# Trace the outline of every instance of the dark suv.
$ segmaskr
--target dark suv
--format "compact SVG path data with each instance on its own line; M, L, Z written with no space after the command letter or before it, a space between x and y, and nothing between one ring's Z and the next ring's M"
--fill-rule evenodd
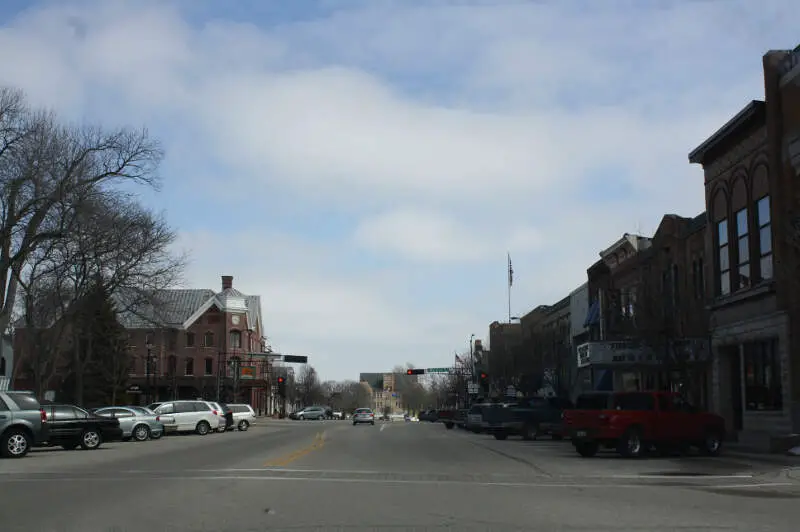
M32 392L20 391L0 391L0 456L11 458L20 458L26 455L33 445L40 444L47 439L47 426L45 413L36 397Z

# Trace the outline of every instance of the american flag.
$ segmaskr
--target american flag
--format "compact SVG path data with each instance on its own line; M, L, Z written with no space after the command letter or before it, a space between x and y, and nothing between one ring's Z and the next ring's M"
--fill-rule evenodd
M508 253L508 283L509 287L513 286L513 271L512 262L510 257L510 253Z

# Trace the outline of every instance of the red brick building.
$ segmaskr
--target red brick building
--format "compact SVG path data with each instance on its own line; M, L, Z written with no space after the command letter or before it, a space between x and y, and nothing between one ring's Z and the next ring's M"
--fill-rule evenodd
M129 332L131 356L127 395L121 403L142 404L170 399L204 398L247 402L257 410L271 411L271 395L272 356L265 349L260 296L244 294L233 288L233 276L223 276L220 292L208 289L172 289L159 292L151 305L120 311L117 319ZM17 375L15 387L32 388L26 375ZM16 352L25 357L24 334L20 334Z
M752 101L689 155L690 162L703 165L707 211L710 216L706 244L709 260L710 309L713 367L712 404L726 419L729 428L740 440L759 446L780 446L785 436L800 429L800 360L792 346L800 337L800 297L798 249L800 189L797 183L797 172L800 167L800 68L796 51L771 51L764 56L765 101Z
M599 390L673 390L683 388L694 396L696 403L705 404L708 400L708 369L709 351L707 337L705 239L706 215L702 214L694 218L685 218L670 213L663 218L653 238L628 234L600 253L601 259L587 270L590 302L586 323L590 328L590 341L577 347L578 382L584 387Z

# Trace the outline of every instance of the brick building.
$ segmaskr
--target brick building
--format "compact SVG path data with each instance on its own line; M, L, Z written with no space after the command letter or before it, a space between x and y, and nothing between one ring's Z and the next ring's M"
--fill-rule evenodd
M693 218L686 218L671 214L665 215L652 238L628 234L600 253L601 259L587 270L590 305L584 324L589 327L590 341L578 346L577 364L580 371L578 381L583 389L608 390L675 390L683 388L694 396L697 403L704 405L708 400L708 317L705 309L706 293L705 236L706 218L705 213Z
M572 357L570 319L570 295L557 302L543 309L541 317L535 323L532 328L532 335L526 339L530 347L527 350L528 357L532 355L541 361L542 375L541 392L546 395L556 395L563 396L568 395L576 370L574 357Z
M119 312L116 319L129 333L130 365L127 393L122 402L130 404L142 404L169 399L202 398L249 402L256 410L268 411L272 397L269 392L272 354L265 352L260 296L247 296L233 288L233 276L223 276L220 292L207 289L172 289L160 291L152 300L153 304ZM15 385L21 388L33 388L27 375L17 375ZM24 333L14 339L21 341L14 349L24 357ZM48 387L56 390L57 384Z
M729 428L741 441L760 446L776 446L788 433L800 431L800 370L792 339L800 338L800 286L798 282L798 202L797 169L800 165L800 100L798 55L798 50L769 52L764 57L765 101L753 100L689 155L689 161L703 166L709 226L706 242L711 278L710 320L712 341L712 406L726 418Z

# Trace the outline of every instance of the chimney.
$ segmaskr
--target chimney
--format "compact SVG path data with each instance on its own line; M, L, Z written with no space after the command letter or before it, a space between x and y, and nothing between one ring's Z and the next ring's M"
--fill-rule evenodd
M221 277L222 283L222 289L223 291L227 289L232 288L233 282L233 276L230 276L224 275Z

